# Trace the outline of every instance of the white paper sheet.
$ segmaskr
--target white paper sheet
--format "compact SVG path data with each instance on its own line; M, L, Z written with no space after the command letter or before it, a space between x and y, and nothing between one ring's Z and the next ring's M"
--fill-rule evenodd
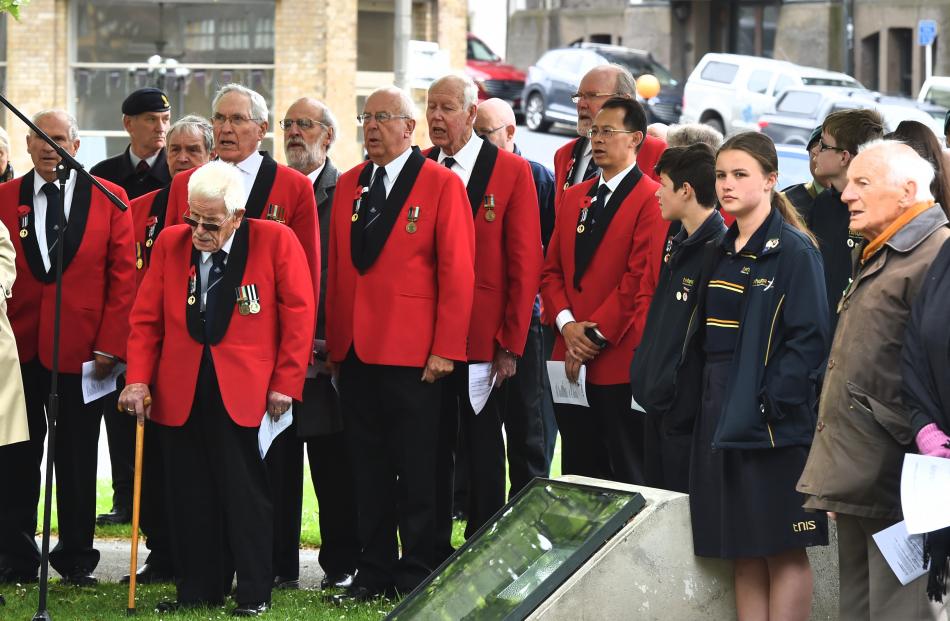
M904 461L901 480L901 497L902 509L909 533L914 534L930 532L950 526L950 500L947 493L950 488L950 459L912 454L907 454Z
M923 535L918 534L908 535L906 523L902 521L872 536L888 564L899 580L904 586L927 573L928 569L923 567Z
M639 404L636 401L632 396L631 401L631 409L638 412L643 413L645 413L645 409Z
M293 418L293 405L275 422L271 417L270 414L265 411L259 430L259 451L262 459L265 457L272 443L277 436L291 425Z
M104 378L98 380L95 376L95 361L88 361L83 363L81 375L81 384L84 400L86 404L112 393L117 390L117 376L124 372L126 365L123 363L117 363L110 374Z
M579 405L585 407L590 407L586 395L586 365L581 365L578 377L578 383L573 383L567 378L564 361L547 361L547 369L550 381L552 398L555 403Z
M479 414L486 404L490 396L495 383L494 378L491 378L491 363L479 363L469 365L469 376L468 389L470 401L475 414Z

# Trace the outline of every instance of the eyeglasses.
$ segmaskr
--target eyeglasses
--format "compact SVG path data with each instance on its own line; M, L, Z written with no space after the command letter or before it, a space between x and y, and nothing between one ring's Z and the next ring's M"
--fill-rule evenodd
M228 122L234 127L240 127L249 122L258 122L260 119L251 118L240 115L235 115L227 116L217 113L215 113L211 118L213 125L220 126Z
M504 129L507 125L503 125L492 129L482 129L480 130L476 128L475 132L480 138L484 138L499 130Z
M191 217L187 213L182 216L184 222L194 229L201 226L207 231L213 233L218 232L221 228L232 216L230 216L219 222L206 222L197 220Z
M588 138L593 138L599 135L603 136L606 140L617 134L627 134L636 133L636 130L621 130L610 128L602 128L592 127L586 134Z
M577 92L572 95L571 99L574 104L579 103L582 99L591 100L609 97L617 94L615 93L583 93Z
M847 152L847 149L837 147L829 145L823 142L823 140L819 140L819 152L825 152L823 151L833 150L841 152Z
M388 122L393 119L410 119L410 115L394 115L387 112L378 112L373 114L365 113L360 114L356 117L359 122L364 124L368 122L372 119L375 119L377 123L383 124Z
M307 130L312 128L316 125L319 125L325 128L329 129L328 125L319 121L305 118L298 119L284 119L279 122L279 126L284 130L288 130L292 128L295 123L300 130Z

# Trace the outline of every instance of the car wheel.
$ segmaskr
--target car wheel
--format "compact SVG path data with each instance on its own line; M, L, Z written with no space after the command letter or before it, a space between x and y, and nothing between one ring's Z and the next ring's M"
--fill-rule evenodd
M538 132L547 132L552 123L546 120L544 114L544 102L540 93L534 92L528 97L525 109L525 121L526 125L530 130Z
M715 117L709 117L702 121L702 123L714 129L724 136L725 136L725 132L723 122L719 118Z

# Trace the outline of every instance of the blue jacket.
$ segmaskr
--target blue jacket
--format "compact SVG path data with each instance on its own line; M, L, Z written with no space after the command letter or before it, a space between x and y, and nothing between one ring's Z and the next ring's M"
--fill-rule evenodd
M769 448L811 444L816 422L817 380L830 346L830 321L821 254L805 235L789 225L774 208L763 225L767 231L762 248L751 249L755 254L741 311L740 327L721 416L713 441L713 448ZM722 256L724 245L734 243L737 228L734 223L716 251Z

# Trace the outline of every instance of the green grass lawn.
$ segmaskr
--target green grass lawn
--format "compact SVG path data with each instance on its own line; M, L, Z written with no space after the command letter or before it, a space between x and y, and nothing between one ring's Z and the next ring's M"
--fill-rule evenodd
M78 588L62 586L55 577L50 583L49 610L53 621L116 621L126 618L128 586L111 583L104 583L95 588ZM263 618L275 620L301 620L326 621L343 619L357 621L382 619L395 605L385 602L339 606L323 602L320 591L273 591L273 609ZM28 621L36 611L39 588L35 585L0 585L0 592L6 599L7 605L0 608L0 618L4 621ZM315 548L320 546L318 519L319 510L313 490L309 469L305 469L302 523L301 546ZM174 599L174 588L170 585L142 585L137 588L137 618L162 619L152 608L157 601L164 599ZM230 606L182 613L166 617L188 621L197 620L212 620L229 618ZM131 529L129 525L96 527L96 538L131 539ZM97 513L111 510L111 481L102 480L97 482ZM458 548L463 542L464 522L454 522L452 542ZM556 477L561 474L559 445L553 460L551 476ZM55 493L51 521L54 534L57 530ZM42 526L42 498L38 515Z

